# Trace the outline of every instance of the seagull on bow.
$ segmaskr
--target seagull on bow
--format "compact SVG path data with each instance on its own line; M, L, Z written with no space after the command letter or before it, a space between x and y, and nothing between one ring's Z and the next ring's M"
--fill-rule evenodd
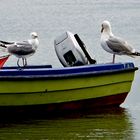
M101 33L101 45L104 50L108 52L113 54L113 64L115 61L115 57L116 53L118 55L127 55L132 57L136 56L140 56L140 53L135 51L136 50L132 48L130 44L126 43L128 42L118 37L114 36L111 29L111 25L109 21L103 21L102 25L100 26L102 26Z
M19 60L22 59L23 65L24 66L28 65L27 64L27 57L29 57L33 55L36 51L36 48L37 50L39 44L38 37L37 33L36 32L32 32L30 35L31 37L32 38L26 41L20 42L12 42L0 41L0 47L6 48L8 53L17 57L18 59L17 64L20 68Z

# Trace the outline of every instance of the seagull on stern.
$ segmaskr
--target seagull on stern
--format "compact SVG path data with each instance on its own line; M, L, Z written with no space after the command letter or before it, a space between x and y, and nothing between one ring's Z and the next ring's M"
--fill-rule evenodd
M39 43L38 36L36 32L32 32L30 35L31 37L32 38L26 41L20 42L12 42L0 41L0 47L2 47L6 48L8 53L17 57L18 59L17 64L20 68L19 60L22 59L23 65L24 66L28 65L27 64L27 58L31 56L35 53L37 48L38 48Z
M112 63L115 63L115 57L116 53L118 55L127 55L132 57L136 56L140 56L140 53L135 51L136 50L132 48L130 44L126 43L128 42L118 37L114 36L111 29L111 25L110 22L105 20L104 22L103 20L101 27L102 25L101 32L101 45L104 50L108 52L113 54L113 59Z

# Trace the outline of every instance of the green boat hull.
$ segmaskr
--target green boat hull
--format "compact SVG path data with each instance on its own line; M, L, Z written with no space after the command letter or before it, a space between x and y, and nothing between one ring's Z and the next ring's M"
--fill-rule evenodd
M61 108L69 109L76 108L81 108L86 103L90 103L89 106L93 106L94 107L98 106L113 105L119 105L124 102L125 99L131 88L132 82L134 78L134 74L135 70L129 70L129 71L110 73L93 75L81 76L65 78L66 77L60 78L45 78L41 79L35 78L28 80L30 79L13 79L9 80L5 79L4 80L0 80L0 106L25 106L44 105L48 105L48 109L55 108L55 106L62 105Z

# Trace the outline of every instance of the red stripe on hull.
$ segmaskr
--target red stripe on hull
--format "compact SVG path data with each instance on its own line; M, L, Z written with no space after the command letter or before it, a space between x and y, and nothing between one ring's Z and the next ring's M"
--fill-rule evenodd
M4 115L6 113L7 114L14 115L16 113L28 113L32 115L35 113L35 114L39 114L46 113L49 115L53 113L54 115L54 113L58 115L59 114L67 113L67 114L71 112L72 111L97 111L102 110L106 108L119 107L120 104L123 103L128 93L124 93L120 94L103 97L91 99L88 99L76 101L67 102L63 103L59 103L49 104L40 105L22 106L10 106L0 107L0 113Z
M123 93L121 94L120 94L108 96L97 98L92 99L88 99L76 101L67 102L63 103L52 104L48 104L48 106L46 106L46 109L49 111L56 111L60 110L62 111L75 110L79 110L94 109L92 110L105 107L110 106L118 106L123 103L128 93Z

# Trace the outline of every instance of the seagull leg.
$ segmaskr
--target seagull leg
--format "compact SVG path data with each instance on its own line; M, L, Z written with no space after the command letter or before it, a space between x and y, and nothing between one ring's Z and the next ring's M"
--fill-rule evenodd
M113 62L111 63L115 63L115 54L113 54Z
M17 63L18 67L20 67L20 66L19 62L20 58L18 58Z
M27 66L27 59L26 58L22 58L23 66L23 67Z
M22 58L23 68L25 64L24 62L24 58Z
M23 67L27 66L27 59L26 58L22 58L23 60Z
M27 59L25 58L24 57L25 61L25 66L27 66Z

